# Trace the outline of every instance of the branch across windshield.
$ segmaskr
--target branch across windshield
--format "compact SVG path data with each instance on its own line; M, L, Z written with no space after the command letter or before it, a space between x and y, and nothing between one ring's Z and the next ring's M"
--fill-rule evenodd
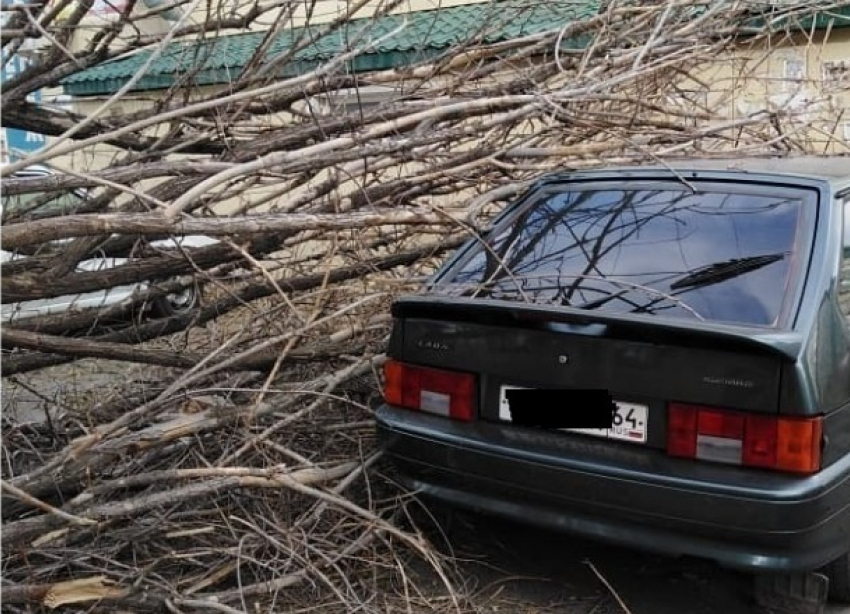
M497 224L487 241L468 251L439 278L432 290L446 294L561 305L585 309L672 316L738 324L780 327L787 298L794 294L802 269L800 255L811 240L803 219L805 211L803 194L770 195L680 189L580 190L546 194Z

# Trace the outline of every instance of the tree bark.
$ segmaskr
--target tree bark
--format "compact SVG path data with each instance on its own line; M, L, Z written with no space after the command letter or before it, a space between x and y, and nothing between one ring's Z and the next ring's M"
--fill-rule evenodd
M354 212L338 214L304 213L269 214L237 218L179 218L172 220L157 214L105 214L71 215L8 225L3 228L3 247L7 250L13 250L32 245L63 239L117 233L121 234L186 236L191 235L228 236L275 232L298 232L308 230L319 230L328 231L396 225L451 225L456 223L452 217L423 208L412 209L408 208L377 212Z

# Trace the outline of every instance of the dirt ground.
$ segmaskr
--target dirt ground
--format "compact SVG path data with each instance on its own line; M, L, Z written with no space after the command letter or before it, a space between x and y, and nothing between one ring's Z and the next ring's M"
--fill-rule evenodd
M553 613L586 614L747 614L757 611L750 598L748 577L703 561L673 559L612 546L485 516L464 512L453 515L448 532L449 542L462 563L463 575L480 588L482 603L492 602L492 611L532 614ZM850 611L839 608L830 610L831 614Z
M446 550L451 550L460 561L460 574L478 593L483 612L507 612L519 614L753 614L760 612L751 598L751 578L745 574L724 569L708 561L672 558L613 546L474 513L452 511L436 507L447 540L443 540L437 530L428 530L434 543L447 541ZM829 604L823 614L850 614L850 606Z

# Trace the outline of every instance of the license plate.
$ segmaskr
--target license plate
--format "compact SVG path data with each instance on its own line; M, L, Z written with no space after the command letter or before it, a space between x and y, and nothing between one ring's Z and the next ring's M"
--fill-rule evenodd
M592 436L637 443L645 443L646 439L648 419L648 405L618 401L614 400L617 410L613 418L612 428L573 429L557 429L569 432ZM511 422L511 414L506 394L507 390L521 388L516 386L500 386L499 415L501 420ZM553 407L551 411L569 411L569 408L561 408Z

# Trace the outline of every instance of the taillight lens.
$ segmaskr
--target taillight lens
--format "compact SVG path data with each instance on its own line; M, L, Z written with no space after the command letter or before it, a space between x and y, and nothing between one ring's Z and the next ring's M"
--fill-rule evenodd
M458 420L469 421L474 419L477 405L476 378L473 374L468 373L442 370L412 365L388 359L384 366L385 385L384 394L386 402L392 405L448 417Z
M669 455L691 458L696 456L696 438L698 413L682 406L676 405L671 405L668 412L668 436L667 449Z
M668 434L667 451L669 455L754 467L808 474L817 472L821 468L822 417L800 418L780 416L751 415L739 412L682 403L671 403L668 407Z
M821 462L822 418L815 419L800 419L796 420L786 419L778 421L776 468L781 470L805 473L814 473L820 469Z
M744 464L755 467L774 468L777 463L777 441L778 422L775 417L767 416L750 416L747 421L747 430L748 436L745 442L742 458Z

